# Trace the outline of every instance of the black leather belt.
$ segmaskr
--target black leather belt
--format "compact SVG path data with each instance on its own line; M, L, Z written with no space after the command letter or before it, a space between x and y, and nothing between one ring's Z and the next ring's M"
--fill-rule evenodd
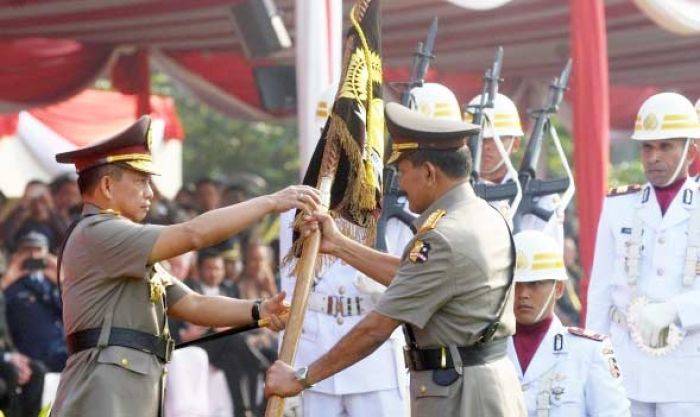
M169 362L174 344L172 339L158 336L148 333L126 328L111 328L110 335L107 346L118 346L130 348L142 351L156 356L162 361ZM97 347L101 329L99 328L93 328L72 333L66 337L67 348L70 355L91 348Z
M450 369L455 367L448 347L441 347L439 348L417 349L404 348L404 354L405 364L411 371L419 371L439 369ZM487 343L465 347L457 347L464 367L480 365L505 357L507 350L506 339L498 339Z

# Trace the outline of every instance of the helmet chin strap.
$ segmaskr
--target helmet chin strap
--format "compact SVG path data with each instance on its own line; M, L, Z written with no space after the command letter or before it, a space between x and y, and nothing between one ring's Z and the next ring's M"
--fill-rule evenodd
M546 301L543 305L535 319L534 323L539 323L542 318L542 317L552 301L555 293L556 287L556 280L555 282L551 289Z
M502 155L498 155L501 156L500 162L493 168L489 170L484 172L486 174L492 174L499 170L505 163L505 159ZM506 150L506 155L510 155L516 139L514 137L509 144ZM494 132L494 136L491 140L500 140L500 136L498 135Z
M661 186L662 188L670 185L675 182L679 175L687 157L690 142L690 138L686 138L682 156L678 163L673 175L666 183Z

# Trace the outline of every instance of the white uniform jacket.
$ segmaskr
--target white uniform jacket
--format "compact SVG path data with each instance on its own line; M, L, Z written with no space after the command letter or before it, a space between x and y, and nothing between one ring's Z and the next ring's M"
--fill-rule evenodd
M688 252L689 233L697 237L699 232L690 231L691 218L700 214L700 178L688 178L663 217L652 186L647 184L636 192L612 196L605 199L597 233L594 261L588 295L587 328L610 335L619 361L627 393L631 399L644 402L700 402L700 289L700 279L696 279L700 269L698 262L700 251L697 247ZM625 317L630 301L636 296L646 296L652 302L674 301L679 311L679 324L686 333L681 345L664 356L656 357L643 352L631 339Z
M517 357L512 338L508 339L508 355L514 364L521 382L529 417L617 417L630 416L630 403L626 396L609 341L596 340L592 337L572 334L555 316L547 332L524 374Z
M310 390L331 395L348 395L390 389L403 388L407 375L401 350L403 343L403 336L399 328L391 338L370 355L348 368L314 385ZM365 310L362 315L336 316L316 311L310 305L307 310L295 360L295 367L307 366L327 352L364 317ZM361 298L363 306L371 306L385 288L363 276L350 266L336 259L324 272L313 287L311 297L326 296L341 297L345 300ZM291 225L293 213L282 215L280 243L281 254L286 254L291 246ZM289 301L293 294L295 280L284 268L281 272L281 289L287 291ZM390 237L388 241L390 249L397 245L391 233L389 226L386 230ZM412 236L409 229L408 239Z

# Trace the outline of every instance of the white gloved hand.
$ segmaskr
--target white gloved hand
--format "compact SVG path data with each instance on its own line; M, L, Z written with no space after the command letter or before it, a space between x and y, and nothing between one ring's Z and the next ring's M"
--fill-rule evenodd
M678 318L678 309L674 302L665 302L661 303L654 303L644 306L640 313L639 322L639 328L641 337L644 344L652 348L659 348L665 346L667 343L668 332L670 325L674 323Z

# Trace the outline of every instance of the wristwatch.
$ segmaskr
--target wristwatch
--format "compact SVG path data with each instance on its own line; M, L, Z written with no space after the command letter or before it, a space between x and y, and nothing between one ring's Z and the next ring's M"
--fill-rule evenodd
M260 314L260 308L262 301L261 299L256 299L258 300L254 300L252 307L251 314L252 317L254 322L258 322L261 319Z
M304 389L307 389L313 387L313 384L309 383L308 379L308 367L302 367L295 370L294 375L297 380L301 383Z

